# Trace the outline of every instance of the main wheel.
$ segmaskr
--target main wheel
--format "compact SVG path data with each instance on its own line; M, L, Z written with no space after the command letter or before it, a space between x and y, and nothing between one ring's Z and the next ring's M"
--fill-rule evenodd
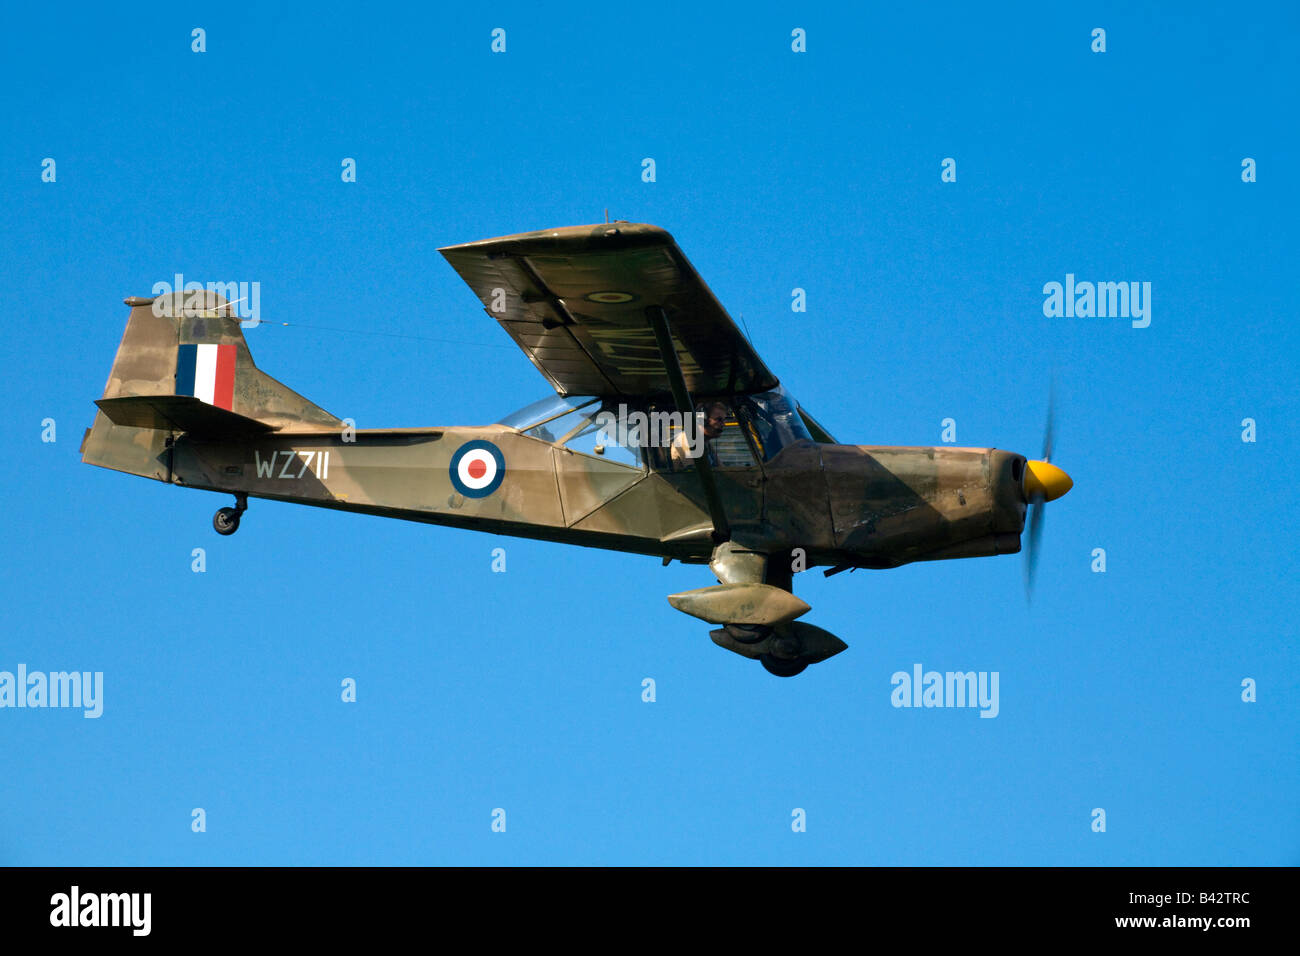
M807 662L777 658L767 653L760 655L759 661L770 674L781 677L793 677L803 672L809 666Z
M216 532L223 535L230 535L237 531L240 523L240 513L235 508L224 507L216 511L213 520L213 527Z

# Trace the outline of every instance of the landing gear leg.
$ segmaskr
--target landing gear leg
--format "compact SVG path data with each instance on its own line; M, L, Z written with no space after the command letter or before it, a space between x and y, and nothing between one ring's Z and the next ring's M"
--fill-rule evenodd
M247 495L239 492L236 496L236 504L234 508L224 507L218 510L213 517L213 526L217 533L224 535L230 535L238 530L242 513L247 510Z
M755 644L764 640L772 634L772 628L764 625L752 625L728 623L723 626L728 635L738 642L744 644Z

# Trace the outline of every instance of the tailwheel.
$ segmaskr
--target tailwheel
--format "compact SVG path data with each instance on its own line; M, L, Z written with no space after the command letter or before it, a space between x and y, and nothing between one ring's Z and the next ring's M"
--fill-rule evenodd
M240 513L236 508L224 507L216 511L213 520L214 531L222 535L230 535L237 531L240 523Z
M803 672L808 665L807 661L778 658L765 652L759 658L761 665L771 674L781 677L793 677Z
M237 493L235 507L223 507L214 514L213 521L214 530L221 535L230 535L238 531L241 515L247 508L247 495L243 493Z

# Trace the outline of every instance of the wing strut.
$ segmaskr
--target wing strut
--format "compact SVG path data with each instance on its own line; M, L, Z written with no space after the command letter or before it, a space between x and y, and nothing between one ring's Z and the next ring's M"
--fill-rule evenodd
M693 419L695 412L669 328L668 318L662 306L655 305L646 307L646 316L655 334L675 402L684 422ZM701 455L696 461L697 472L707 501L712 522L714 527L713 538L715 545L731 540L730 529L707 455Z

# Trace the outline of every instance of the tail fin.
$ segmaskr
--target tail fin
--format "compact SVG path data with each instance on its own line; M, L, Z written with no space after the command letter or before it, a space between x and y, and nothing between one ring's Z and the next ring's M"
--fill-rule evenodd
M255 367L238 320L224 297L211 291L190 291L149 298L127 298L131 313L102 398L96 403L101 410L82 444L83 462L169 481L169 439L180 431L211 438L249 435L285 429L334 430L343 422Z

